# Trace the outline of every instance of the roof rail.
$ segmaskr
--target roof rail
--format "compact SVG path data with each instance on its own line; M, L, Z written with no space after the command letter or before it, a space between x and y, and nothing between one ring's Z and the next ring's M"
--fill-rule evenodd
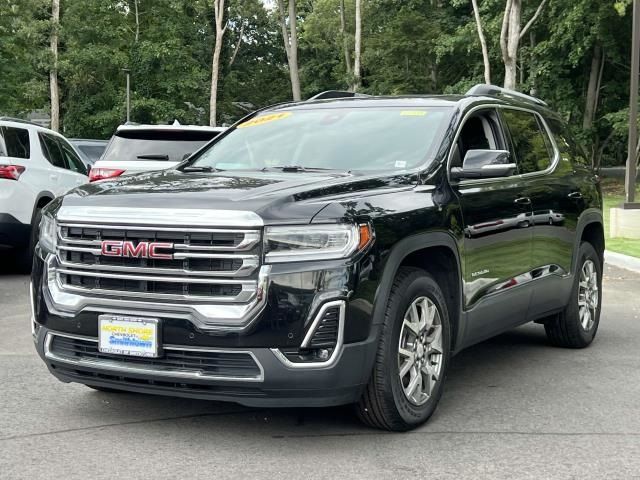
M38 124L37 123L22 119L6 116L0 116L0 121L6 121L18 123L27 124L39 127L43 126Z
M341 98L365 97L369 97L369 95L354 92L333 90L329 90L317 94L308 99L309 101L312 100L332 99Z
M523 93L508 89L493 85L485 84L478 84L467 91L465 95L486 95L511 97L540 105L547 106L547 103L540 99Z

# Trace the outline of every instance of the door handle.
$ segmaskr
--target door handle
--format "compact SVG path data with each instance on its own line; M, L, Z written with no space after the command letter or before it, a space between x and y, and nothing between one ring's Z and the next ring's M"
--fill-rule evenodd
M578 191L576 191L568 194L568 196L569 198L577 200L578 199L582 199L583 197L582 193Z
M530 205L531 203L531 199L528 197L519 197L514 200L514 203L518 205Z
M58 175L56 174L50 174L50 179L52 180L56 180L58 179Z

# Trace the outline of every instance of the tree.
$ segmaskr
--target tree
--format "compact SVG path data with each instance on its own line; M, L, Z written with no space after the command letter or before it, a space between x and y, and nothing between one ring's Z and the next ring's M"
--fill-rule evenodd
M225 0L213 0L214 4L215 28L215 42L213 55L211 83L210 104L210 119L209 124L212 126L216 126L217 103L220 62L220 56L222 48L224 34L228 25L223 23L224 12L225 4Z
M356 92L361 86L362 81L361 74L361 52L362 30L362 14L361 10L362 4L362 0L356 0L355 15L355 42L354 63L354 67L353 71L354 75L353 91Z
M540 15L547 1L548 0L542 0L537 9L532 17L522 29L521 24L522 0L506 0L506 4L503 17L500 38L500 43L505 72L504 87L510 89L516 89L518 50L521 40L531 27Z
M480 40L484 67L484 79L486 84L491 84L491 76L490 63L488 51L487 44L484 34L478 7L477 0L472 0L472 4L479 40Z
M287 28L287 12L286 14L283 0L278 0L278 5L280 16L280 20L283 39L288 62L293 100L296 101L301 101L301 93L299 76L298 59L297 19L297 13L295 0L288 0L288 15L289 25Z
M347 74L351 77L351 62L348 36L346 30L346 23L345 4L344 0L340 0L340 34L342 38L342 45L345 62L345 66Z
M58 79L58 46L60 15L60 4L59 0L52 0L51 31L50 41L51 61L51 66L49 75L50 81L50 105L51 129L58 132L60 128L60 105Z

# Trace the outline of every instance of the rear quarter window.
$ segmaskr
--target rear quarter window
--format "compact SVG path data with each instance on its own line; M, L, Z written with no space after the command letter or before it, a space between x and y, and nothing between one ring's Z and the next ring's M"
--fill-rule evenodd
M9 157L28 159L30 158L30 150L29 133L26 129L4 126L6 127L0 127L0 134L3 138L3 142L0 142L0 153ZM4 153L3 151L2 144L4 144Z
M502 113L508 127L515 152L516 159L519 173L524 174L544 171L550 167L552 160L552 148L546 131L542 126L536 114L528 111L511 109L504 109Z

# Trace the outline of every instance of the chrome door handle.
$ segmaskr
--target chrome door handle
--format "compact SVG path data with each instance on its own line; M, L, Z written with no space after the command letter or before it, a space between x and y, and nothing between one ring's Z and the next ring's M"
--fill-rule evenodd
M574 192L572 192L568 194L568 197L572 199L582 199L583 197L582 193L578 191Z
M516 198L514 201L515 204L522 205L530 205L531 203L531 199L528 197L519 197L521 198Z

